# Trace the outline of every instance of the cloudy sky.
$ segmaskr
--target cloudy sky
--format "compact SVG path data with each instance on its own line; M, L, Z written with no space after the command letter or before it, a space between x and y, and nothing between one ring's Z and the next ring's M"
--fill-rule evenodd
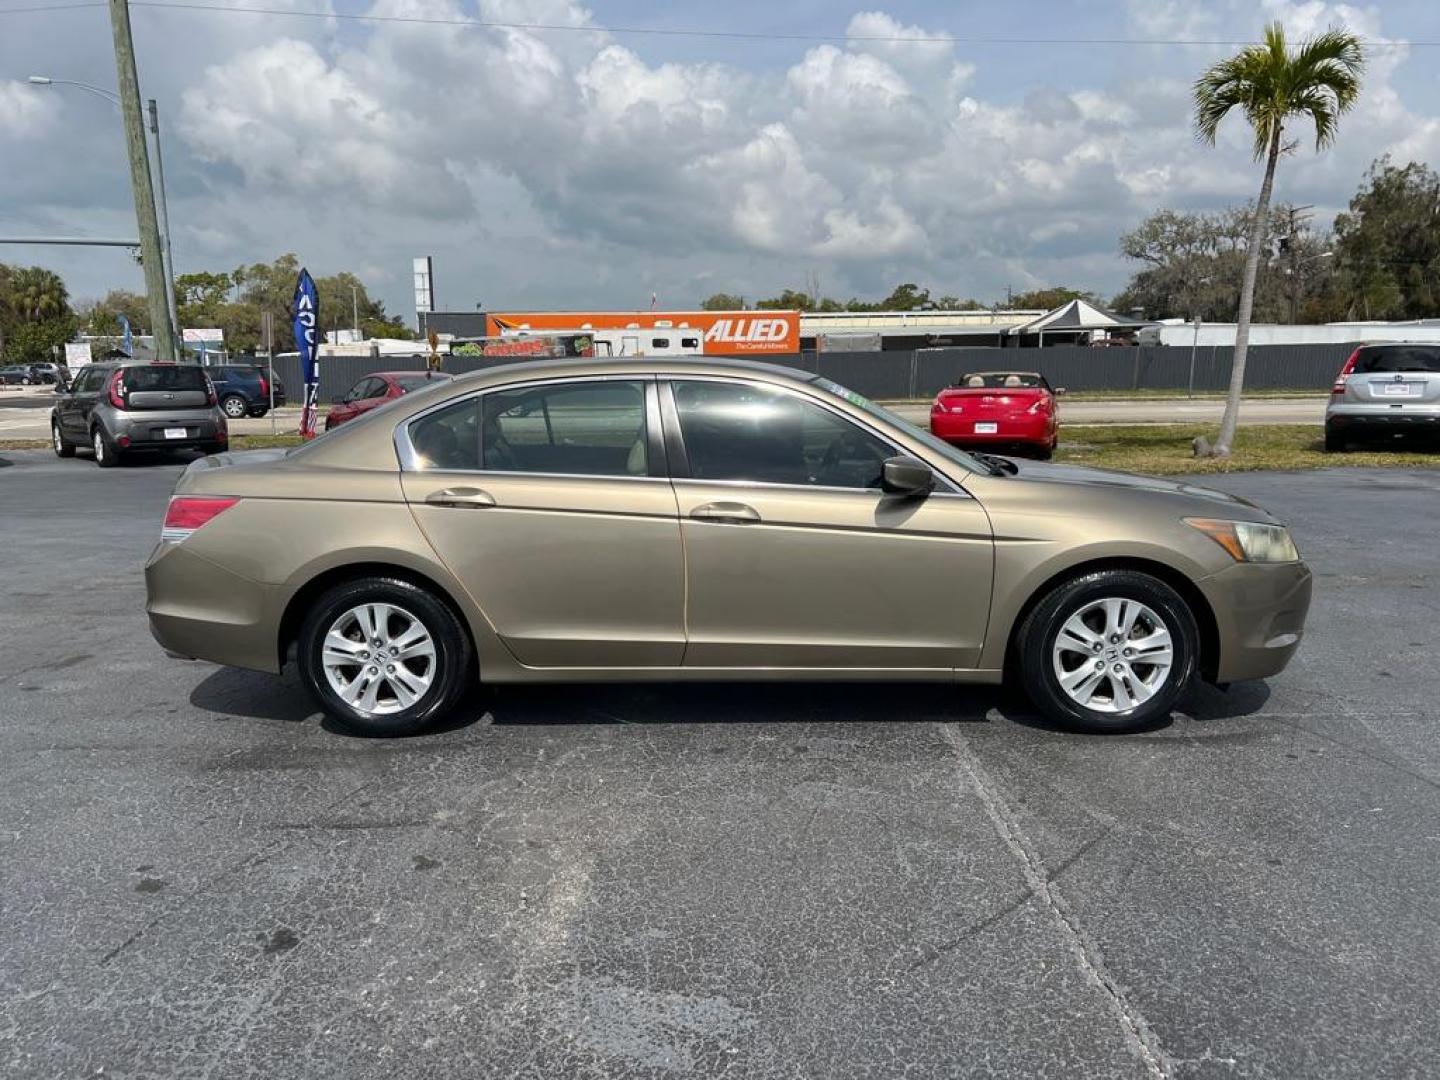
M1197 145L1188 123L1188 85L1198 71L1232 47L1210 43L1251 39L1274 17L1296 35L1343 23L1376 41L1363 99L1332 152L1316 157L1308 144L1283 165L1276 198L1317 205L1324 219L1345 205L1370 161L1383 153L1440 164L1440 12L1434 0L1391 0L1368 6L1273 0L1008 0L892 0L882 6L833 0L729 0L724 4L621 0L193 0L193 5L266 7L269 15L167 8L161 3L133 10L142 93L160 101L176 270L224 269L294 250L317 274L354 269L399 313L411 317L410 258L433 253L442 309L612 306L689 306L716 290L767 296L819 274L825 294L878 296L903 279L988 302L1014 289L1060 283L1112 293L1127 279L1116 237L1157 207L1214 208L1251 198L1260 178L1238 117L1214 150ZM117 111L73 87L30 87L30 73L115 86L107 9L73 0L0 0L0 234L134 235L134 220ZM123 250L9 248L0 260L43 263L63 272L77 298L142 283ZM393 21L291 16L285 11L387 16ZM622 28L725 32L734 36L623 32Z

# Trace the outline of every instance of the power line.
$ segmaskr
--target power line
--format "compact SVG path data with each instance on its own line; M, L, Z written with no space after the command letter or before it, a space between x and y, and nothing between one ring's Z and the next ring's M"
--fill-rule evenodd
M702 38L753 41L783 41L829 43L871 43L875 44L1063 47L1112 46L1242 47L1259 43L1252 39L1080 38L1029 38L1025 37L936 35L932 36L888 35L816 34L601 25L583 25L475 19L342 13L295 9L191 3L183 0L132 0L131 6L164 10L335 20L380 24L391 24L548 32ZM1440 41L1362 41L1364 47L1374 49L1440 46ZM105 6L93 1L0 10L4 14Z

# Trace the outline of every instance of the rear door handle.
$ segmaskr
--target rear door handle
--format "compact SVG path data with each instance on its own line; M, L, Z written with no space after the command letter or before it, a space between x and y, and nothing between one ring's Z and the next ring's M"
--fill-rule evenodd
M698 506L691 510L689 516L693 519L719 523L742 524L759 523L761 518L758 512L746 504L735 502L715 502Z
M434 492L426 496L425 502L430 505L454 508L487 508L496 506L496 500L487 492L481 489L469 487L456 487Z

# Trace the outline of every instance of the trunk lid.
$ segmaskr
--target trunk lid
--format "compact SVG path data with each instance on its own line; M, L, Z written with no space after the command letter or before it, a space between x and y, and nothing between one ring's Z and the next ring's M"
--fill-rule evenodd
M1013 415L1028 410L1045 392L1037 388L990 388L978 389L960 388L942 391L939 397L947 411L968 415L984 417Z
M1440 346L1415 344L1363 347L1357 351L1353 370L1345 381L1344 399L1347 403L1371 405L1421 405L1432 406L1440 404Z

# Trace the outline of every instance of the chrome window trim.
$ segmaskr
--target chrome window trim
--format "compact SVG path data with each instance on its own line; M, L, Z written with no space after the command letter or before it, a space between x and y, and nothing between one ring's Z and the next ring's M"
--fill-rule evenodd
M714 382L738 384L789 394L811 403L860 429L888 446L896 456L918 457L929 466L939 482L946 484L948 491L931 491L929 495L956 495L967 499L974 498L946 473L937 468L933 461L897 445L892 436L877 429L868 422L860 420L825 400L804 392L801 388L745 377L703 374L695 375L669 375L662 373L656 377L669 383L673 396L674 384L682 382ZM844 487L737 480L711 480L689 476L671 478L676 482L759 486L801 491L826 490L853 492L868 492L884 495L883 488Z
M580 474L484 469L482 460L480 469L430 470L421 466L408 430L413 424L435 413L473 400L477 401L490 393L507 392L552 384L619 381L646 384L656 382L656 376L650 373L553 376L490 386L438 402L397 424L392 438L402 472L440 472L470 475L504 475L577 479L634 480L658 480L668 483L670 478L649 476L637 477L604 473L594 474ZM650 394L646 391L643 406L647 428L651 421L649 406Z

